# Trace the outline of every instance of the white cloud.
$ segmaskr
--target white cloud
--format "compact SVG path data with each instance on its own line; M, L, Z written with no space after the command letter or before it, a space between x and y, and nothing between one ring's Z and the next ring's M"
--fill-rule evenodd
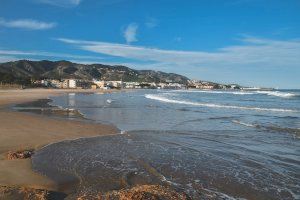
M58 40L76 47L83 50L106 55L118 57L123 59L124 63L131 63L130 67L141 69L153 69L182 74L192 78L227 83L237 83L249 85L258 85L270 87L295 88L299 88L299 83L298 79L300 71L299 67L300 59L300 40L274 40L251 37L242 37L239 45L234 45L223 47L213 51L183 51L167 50L138 46L92 41L86 41L66 39L62 38Z
M0 48L0 55L7 55L11 56L14 55L12 56L17 55L36 55L35 53L31 52L16 51L14 50L1 50Z
M50 22L52 23L45 22L29 19L24 19L10 20L6 20L2 18L0 18L0 26L3 26L13 28L18 28L34 30L42 30L54 28L56 25L56 23Z
M77 6L83 1L81 0L35 0L36 2L43 3L56 6L63 7L72 7Z
M137 40L137 36L136 38L138 26L136 23L132 23L128 25L123 33L123 35L125 39L128 44L134 42L138 41Z
M17 60L17 58L13 56L4 56L0 55L0 63L8 62Z
M63 42L75 45L84 50L103 54L141 61L146 61L172 64L180 66L181 65L197 67L212 67L216 68L224 66L237 67L245 66L282 67L282 66L289 67L299 67L300 59L300 40L293 40L285 41L273 40L250 37L241 38L242 44L240 45L223 47L213 52L197 51L183 51L165 50L154 48L150 48L139 46L127 45L103 42L91 41L85 41L65 39L57 39Z
M62 53L56 53L44 51L25 51L7 50L1 50L0 48L0 56L3 58L14 58L14 60L20 59L41 57L50 57L64 59L76 59L89 60L93 60L98 62L103 59L102 57L98 56L87 56L77 55Z
M211 51L186 51L168 50L138 46L95 41L74 40L64 38L56 39L62 42L73 46L77 49L100 54L104 60L94 59L98 57L90 56L85 56L81 57L74 55L68 57L64 54L60 54L63 58L72 60L83 63L95 63L99 62L109 64L121 64L138 69L151 69L182 74L192 78L228 83L239 83L251 86L256 85L287 88L299 88L300 83L298 79L300 71L299 65L300 61L300 40L274 40L262 38L243 36L240 40L240 44L227 46ZM43 52L22 52L14 51L8 52L3 49L0 53L0 60L11 59L24 57L27 58L36 58L33 53L45 56L49 55L51 57L59 53ZM5 58L1 59L2 54ZM109 57L109 60L104 59ZM109 55L108 57L103 55Z

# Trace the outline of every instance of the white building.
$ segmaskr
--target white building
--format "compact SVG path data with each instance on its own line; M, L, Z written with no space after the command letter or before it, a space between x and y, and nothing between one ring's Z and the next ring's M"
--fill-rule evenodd
M66 79L64 80L63 81L63 85L62 83L64 89L65 88L70 88L75 89L77 86L76 82L77 83L75 79Z
M58 88L63 88L63 83L59 80L50 80L50 83L53 87Z
M101 89L105 89L106 85L105 81L101 81L93 79L93 82L96 86L97 84L97 87Z
M123 88L123 86L124 86L122 81L107 81L106 84L108 87L115 88Z
M76 88L77 87L76 80L74 79L69 79L69 88Z
M139 84L141 83L135 82L124 82L124 87L127 89L133 89L139 87Z
M45 85L43 86L48 86L49 82L46 80L41 80L41 84Z

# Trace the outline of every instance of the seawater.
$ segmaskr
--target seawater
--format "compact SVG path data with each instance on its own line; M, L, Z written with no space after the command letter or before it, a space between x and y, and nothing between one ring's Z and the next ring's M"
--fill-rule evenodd
M33 169L63 184L69 181L77 182L74 193L89 193L94 194L127 187L139 184L164 184L186 192L194 199L240 199L300 199L300 90L266 91L178 90L138 90L104 94L76 94L52 97L53 104L70 109L78 109L86 118L96 122L113 124L122 130L122 134L110 136L81 139L61 142L47 146L36 153L33 158Z

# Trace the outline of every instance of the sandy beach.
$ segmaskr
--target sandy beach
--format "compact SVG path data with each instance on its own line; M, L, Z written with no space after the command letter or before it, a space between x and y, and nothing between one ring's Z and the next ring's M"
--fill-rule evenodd
M192 90L180 91L130 90L122 92L104 91L114 93L101 95L102 90L64 90L42 89L26 89L24 90L0 90L0 199L73 199L77 200L110 199L135 200L150 199L224 199L243 198L251 200L264 199L297 199L299 166L297 150L300 141L294 136L299 117L299 109L289 106L299 104L298 96L289 99L262 94L244 95L244 91L236 92L222 91L196 91ZM284 112L251 111L242 109L214 108L195 105L185 105L180 102L203 102L207 98L217 103L224 102L235 105L252 98L248 106L268 109L273 108L286 108ZM82 94L59 96L70 92L88 93ZM49 95L56 106L49 105ZM260 102L270 102L270 107L265 106ZM118 134L121 130L125 130L125 134ZM287 91L278 91L283 95ZM279 103L287 107L278 107ZM278 174L278 170L287 172ZM106 121L107 124L96 124ZM289 109L297 109L295 113ZM174 105L174 100L180 103ZM276 122L276 126L269 125Z
M64 140L69 140L84 137L88 137L111 134L116 134L119 130L111 125L94 124L80 121L63 119L57 119L36 115L12 111L6 108L10 105L18 103L22 103L45 98L55 95L60 95L71 92L95 92L92 90L66 90L44 89L27 89L25 90L0 90L0 163L0 186L5 186L5 190L9 187L26 187L38 189L57 190L56 184L47 178L32 171L31 168L31 159L21 159L7 160L7 152L12 151L31 149L38 149L48 144ZM0 192L0 199L6 197L2 197L4 188Z

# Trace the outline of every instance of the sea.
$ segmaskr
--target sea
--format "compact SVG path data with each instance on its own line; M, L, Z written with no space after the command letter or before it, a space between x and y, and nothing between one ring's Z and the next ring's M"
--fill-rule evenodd
M34 170L49 177L62 185L74 184L71 192L75 195L104 193L111 190L116 190L142 184L161 184L186 193L193 199L300 199L300 90L274 90L270 91L250 90L147 90L129 90L104 94L100 93L84 94L72 93L62 96L51 97L51 104L66 109L76 109L87 119L95 123L113 124L120 129L120 134L64 141L48 145L35 153L32 160Z

